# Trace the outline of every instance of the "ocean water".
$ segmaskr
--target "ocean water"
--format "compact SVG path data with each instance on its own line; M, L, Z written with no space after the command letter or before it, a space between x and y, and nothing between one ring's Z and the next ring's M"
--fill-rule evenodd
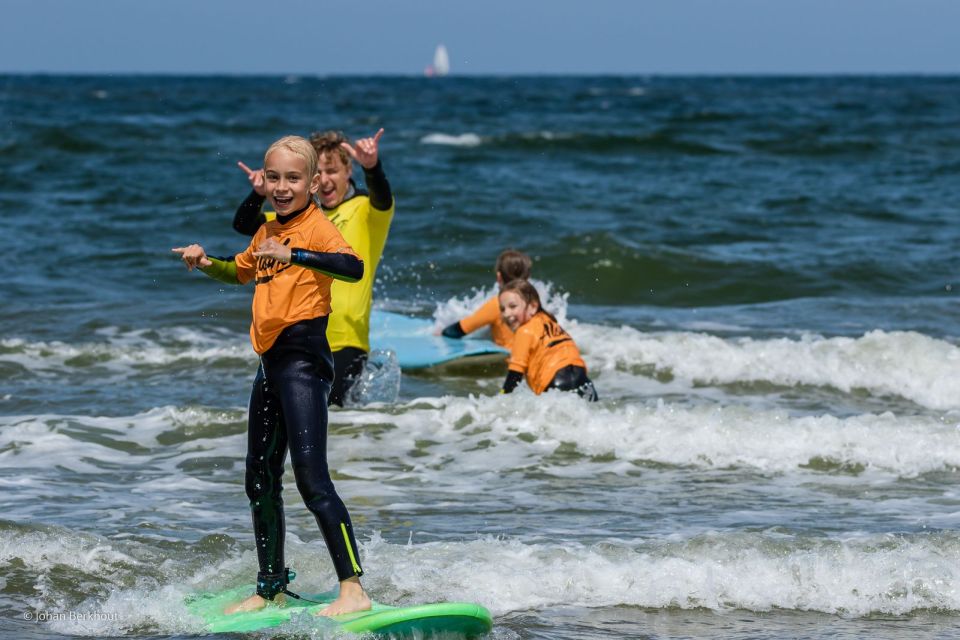
M495 367L453 368L401 378L399 397L332 411L329 459L359 535L367 590L382 603L476 600L493 611L495 640L638 638L960 638L960 334L957 207L960 170L960 77L553 77L549 78L87 77L0 76L0 211L9 244L0 268L0 636L44 640L78 637L177 639L204 635L182 604L191 592L234 587L253 580L256 562L242 482L246 401L257 361L247 338L251 289L226 287L182 267L169 248L196 241L220 255L246 246L229 224L249 185L234 163L258 164L268 143L282 135L333 127L357 138L383 126L382 155L398 209L377 279L375 306L445 324L493 293L493 260L507 246L530 252L550 306L580 346L602 400L593 406L563 394L498 396L503 371ZM289 481L286 491L289 559L301 591L327 590L336 583L320 534ZM259 637L343 637L321 622L301 621Z

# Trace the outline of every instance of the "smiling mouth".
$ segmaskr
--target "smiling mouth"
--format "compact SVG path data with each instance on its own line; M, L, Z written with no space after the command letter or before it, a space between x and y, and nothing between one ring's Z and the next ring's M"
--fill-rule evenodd
M276 206L280 207L284 207L288 206L292 203L293 199L292 197L284 197L274 196L273 200Z

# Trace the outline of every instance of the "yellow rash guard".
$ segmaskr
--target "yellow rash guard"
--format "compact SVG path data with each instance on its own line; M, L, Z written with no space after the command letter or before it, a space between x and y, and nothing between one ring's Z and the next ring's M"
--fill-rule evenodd
M369 326L374 282L377 268L382 255L395 208L393 198L389 210L381 211L371 207L369 195L359 194L324 212L327 218L337 227L344 239L364 262L364 276L358 283L349 283L335 280L330 288L333 306L328 322L327 336L332 352L352 346L369 353Z

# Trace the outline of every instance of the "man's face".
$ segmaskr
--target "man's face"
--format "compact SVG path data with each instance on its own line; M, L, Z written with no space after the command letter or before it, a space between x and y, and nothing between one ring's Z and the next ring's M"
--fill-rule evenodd
M343 163L339 153L333 152L325 152L320 155L318 165L318 174L320 178L320 187L318 195L324 208L329 209L337 207L344 199L348 190L352 171L352 165Z

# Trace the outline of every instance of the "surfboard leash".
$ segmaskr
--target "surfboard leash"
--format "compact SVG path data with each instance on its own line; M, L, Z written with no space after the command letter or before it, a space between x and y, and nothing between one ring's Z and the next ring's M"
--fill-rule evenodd
M302 601L314 604L324 604L324 603L313 600L310 599L297 594L285 588L280 592L286 595Z
M295 579L296 573L288 568L281 572L272 574L258 573L257 584L257 593L266 599L271 600L278 594L283 594L302 601L314 604L324 604L324 603L309 599L293 592L287 588L288 584Z

